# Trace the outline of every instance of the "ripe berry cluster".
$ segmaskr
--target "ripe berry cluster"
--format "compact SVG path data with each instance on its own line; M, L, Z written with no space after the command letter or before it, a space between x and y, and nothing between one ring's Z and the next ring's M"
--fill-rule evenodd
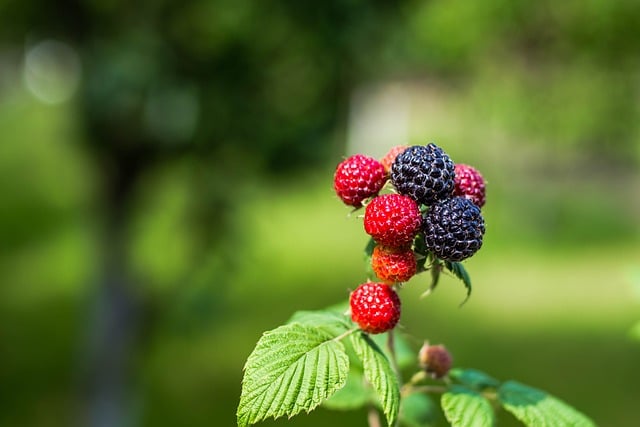
M441 261L458 262L470 257L481 248L485 227L480 208L485 204L485 183L481 174L472 166L454 163L442 149L433 143L422 146L395 146L380 160L360 154L349 157L339 164L334 175L334 191L344 203L357 209L364 206L364 228L375 243L371 256L371 266L380 283L362 283L350 296L351 318L367 333L380 333L393 329L400 318L400 300L394 288L418 273L429 269L419 267L419 260L430 259L433 265ZM385 187L389 192L380 194Z

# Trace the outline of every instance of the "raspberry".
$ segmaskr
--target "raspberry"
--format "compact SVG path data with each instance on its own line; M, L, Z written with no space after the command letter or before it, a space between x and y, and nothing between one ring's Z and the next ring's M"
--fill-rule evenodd
M410 197L398 194L385 194L374 198L365 208L364 225L365 231L379 244L391 247L398 248L406 246L410 244L420 229L421 219L421 214L417 203Z
M387 153L380 161L383 165L387 174L390 174L392 165L398 155L405 151L409 147L406 145L398 145L391 148Z
M378 245L373 250L371 261L372 268L378 278L383 281L389 283L405 282L415 275L417 267L415 255L412 249L396 249Z
M486 195L485 182L480 172L471 166L464 164L455 164L454 195L468 198L479 207L482 207L485 203Z
M421 204L430 205L439 200L449 198L452 194L454 187L454 163L442 149L431 142L425 146L411 146L398 155L392 166L391 177L392 182L400 194L408 195Z
M434 378L439 379L448 374L452 364L452 358L450 354L447 350L444 345L429 345L426 341L419 352L419 356L418 356L420 365L424 370Z
M485 230L484 220L478 207L468 199L461 197L456 197L440 202L432 206L423 218L423 228L426 247L440 259L451 261L460 261L473 255L482 245L482 240Z
M359 285L357 289L351 293L350 299L351 315L353 321L365 332L373 334L382 333L387 331L393 329L399 320L401 303L397 293L388 285L384 283L378 283L368 282Z
M359 154L357 154L347 158L338 165L334 175L334 189L339 198L347 205L356 207L360 207L364 199L377 195L386 182L387 177L383 165L377 160L373 158Z

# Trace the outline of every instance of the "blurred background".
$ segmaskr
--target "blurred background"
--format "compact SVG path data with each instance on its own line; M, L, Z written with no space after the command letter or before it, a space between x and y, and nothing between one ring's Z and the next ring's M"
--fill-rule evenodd
M404 287L402 326L417 349L424 339L448 345L457 366L482 369L502 380L514 379L551 392L591 416L600 426L639 426L640 343L629 334L640 315L640 3L631 1L394 1L334 0L318 3L292 1L202 0L127 2L117 0L0 1L0 278L0 426L232 426L239 397L243 364L262 332L282 324L297 309L318 309L342 301L366 276L361 254L367 240L359 218L340 202L331 190L334 167L348 154L360 152L379 158L393 145L437 142L457 162L475 165L489 182L484 249L465 263L475 284L472 298L460 309L466 291L457 280L446 276L431 297L418 299L430 283L427 277L415 277ZM365 413L318 411L262 425L366 425ZM507 414L500 414L500 425L517 425Z

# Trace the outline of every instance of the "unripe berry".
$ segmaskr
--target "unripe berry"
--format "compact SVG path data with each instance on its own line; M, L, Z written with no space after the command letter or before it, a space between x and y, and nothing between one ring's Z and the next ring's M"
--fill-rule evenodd
M409 147L406 145L399 145L392 147L380 161L388 175L391 173L391 168L397 156L406 150Z
M372 254L371 261L372 268L377 277L381 280L388 283L406 282L416 274L417 267L415 254L410 247L404 248L389 248L378 244L374 249Z
M418 356L420 365L423 370L434 378L439 379L447 375L452 365L452 357L444 345L429 345L426 341L419 352L419 356Z

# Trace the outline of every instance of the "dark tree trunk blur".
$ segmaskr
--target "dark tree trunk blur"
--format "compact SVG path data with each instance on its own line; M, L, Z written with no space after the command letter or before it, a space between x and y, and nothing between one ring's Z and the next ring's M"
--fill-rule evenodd
M148 165L148 158L142 154L116 150L111 152L111 156L101 158L108 161L101 165L105 172L104 192L105 196L102 215L104 219L99 249L102 253L100 274L90 307L88 331L88 354L86 369L83 412L80 425L91 427L116 427L137 425L132 405L134 401L133 364L138 347L144 308L131 273L128 244L130 237L128 231L136 185L141 174Z

